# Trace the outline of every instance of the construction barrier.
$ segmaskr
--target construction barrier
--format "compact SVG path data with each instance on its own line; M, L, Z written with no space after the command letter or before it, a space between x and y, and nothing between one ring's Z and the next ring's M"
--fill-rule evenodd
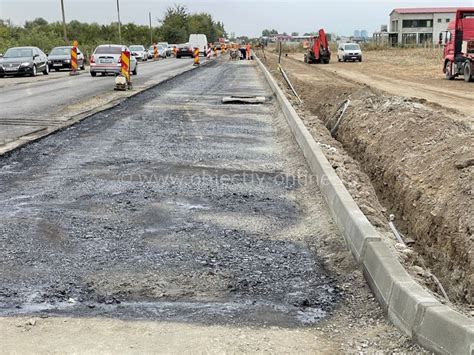
M121 67L121 74L117 77L115 81L116 85L115 90L124 90L131 89L132 87L130 72L130 62L131 52L127 49L123 49L121 53L120 61Z
M207 51L207 59L211 59L211 48L212 47L208 46Z
M153 44L153 56L154 60L158 60L158 48L156 44Z
M78 43L76 40L73 42L73 46L71 49L71 70L70 75L77 75L79 74L78 69L77 55L78 51L77 46L78 48Z
M218 50L216 46L214 48L214 57L217 57L218 55Z
M194 64L192 65L196 66L200 65L199 54L200 54L199 52L199 48L195 48L194 51Z

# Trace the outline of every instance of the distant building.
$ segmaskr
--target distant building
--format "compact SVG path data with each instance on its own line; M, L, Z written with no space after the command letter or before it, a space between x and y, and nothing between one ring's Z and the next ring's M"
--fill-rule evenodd
M354 33L354 38L360 38L361 36L361 32L359 30L355 30Z
M393 46L398 45L409 45L434 44L438 43L439 33L446 31L449 23L454 19L457 8L451 7L442 7L438 8L396 8L390 14L390 30L388 36L388 43Z
M388 26L386 25L381 25L380 30L381 31L375 32L373 34L373 43L375 43L377 45L382 45L384 46L389 44L389 39Z
M368 40L368 32L365 30L361 30L360 35L360 37L366 40L367 38Z

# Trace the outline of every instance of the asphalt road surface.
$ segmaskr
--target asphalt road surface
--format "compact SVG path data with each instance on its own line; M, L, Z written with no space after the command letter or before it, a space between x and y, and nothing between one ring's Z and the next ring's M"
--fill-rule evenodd
M69 76L69 72L51 72L47 77L40 74L37 78L25 77L7 77L0 80L0 121L7 119L20 119L25 122L50 119L54 113L69 105L105 92L113 92L114 84L114 75L91 77L87 70L81 71L79 76ZM188 59L176 60L172 58L155 62L149 62L139 63L137 76L132 76L132 81L137 85L148 82L154 76L192 65L192 61Z
M4 353L42 353L61 352L82 353L261 353L332 353L360 351L417 351L410 341L389 325L330 218L316 184L262 75L251 61L232 62L219 60L188 72L124 101L116 107L96 114L75 125L0 157L0 330L0 347ZM221 98L228 95L265 96L268 102L259 105L221 104ZM171 61L162 65L186 65Z
M330 233L329 219L320 196L311 196L307 191L314 183L305 179L308 175L301 155L293 144L284 122L279 128L273 117L280 115L274 102L258 105L224 105L219 102L224 95L239 94L271 97L271 93L252 64L240 63L219 63L183 75L173 81L145 92L113 109L96 115L78 125L23 148L0 160L0 307L3 314L28 314L36 312L175 320L216 324L223 323L261 324L291 326L314 324L327 316L337 302L337 292L333 283L304 241L319 232ZM308 199L322 211L318 217L309 220L300 206L301 199ZM85 76L79 79L88 82L93 79ZM65 82L58 80L57 85L70 85Z

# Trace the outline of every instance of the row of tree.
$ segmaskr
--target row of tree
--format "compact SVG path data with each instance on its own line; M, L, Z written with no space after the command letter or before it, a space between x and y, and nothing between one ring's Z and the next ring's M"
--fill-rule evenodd
M179 5L168 8L163 19L159 21L160 25L151 29L153 42L166 41L170 43L187 43L190 33L202 33L207 35L208 41L213 42L227 35L223 23L214 21L211 15L206 13L190 14L186 7ZM7 48L18 46L37 46L47 53L55 46L66 45L63 36L63 27L61 22L49 23L40 17L32 21L28 21L22 26L15 26L8 20L0 20L0 53L4 53ZM84 23L77 21L72 21L67 24L68 38L78 40L81 49L90 54L97 45L107 43L119 43L118 23L103 25L95 23ZM128 23L121 26L122 44L141 44L146 46L150 45L150 26Z
M264 37L268 37L274 35L278 35L279 33L278 31L274 29L270 30L268 29L266 29L262 31L262 36ZM305 33L302 35L307 36L315 35L318 33L316 32L307 32L309 33ZM291 36L299 36L299 32L293 32L292 31ZM281 34L285 36L288 35L286 32L284 32Z

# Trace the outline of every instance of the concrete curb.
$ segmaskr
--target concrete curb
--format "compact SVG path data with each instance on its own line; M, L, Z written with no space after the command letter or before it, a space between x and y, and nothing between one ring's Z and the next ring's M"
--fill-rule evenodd
M335 222L344 237L353 256L362 266L367 281L387 316L399 329L430 351L442 354L463 354L474 355L474 321L442 304L412 279L393 253L381 239L378 233L362 212L337 175L310 133L270 73L259 59L255 57L258 64L266 78L280 105L292 132L305 157L312 172L316 175L319 186Z

